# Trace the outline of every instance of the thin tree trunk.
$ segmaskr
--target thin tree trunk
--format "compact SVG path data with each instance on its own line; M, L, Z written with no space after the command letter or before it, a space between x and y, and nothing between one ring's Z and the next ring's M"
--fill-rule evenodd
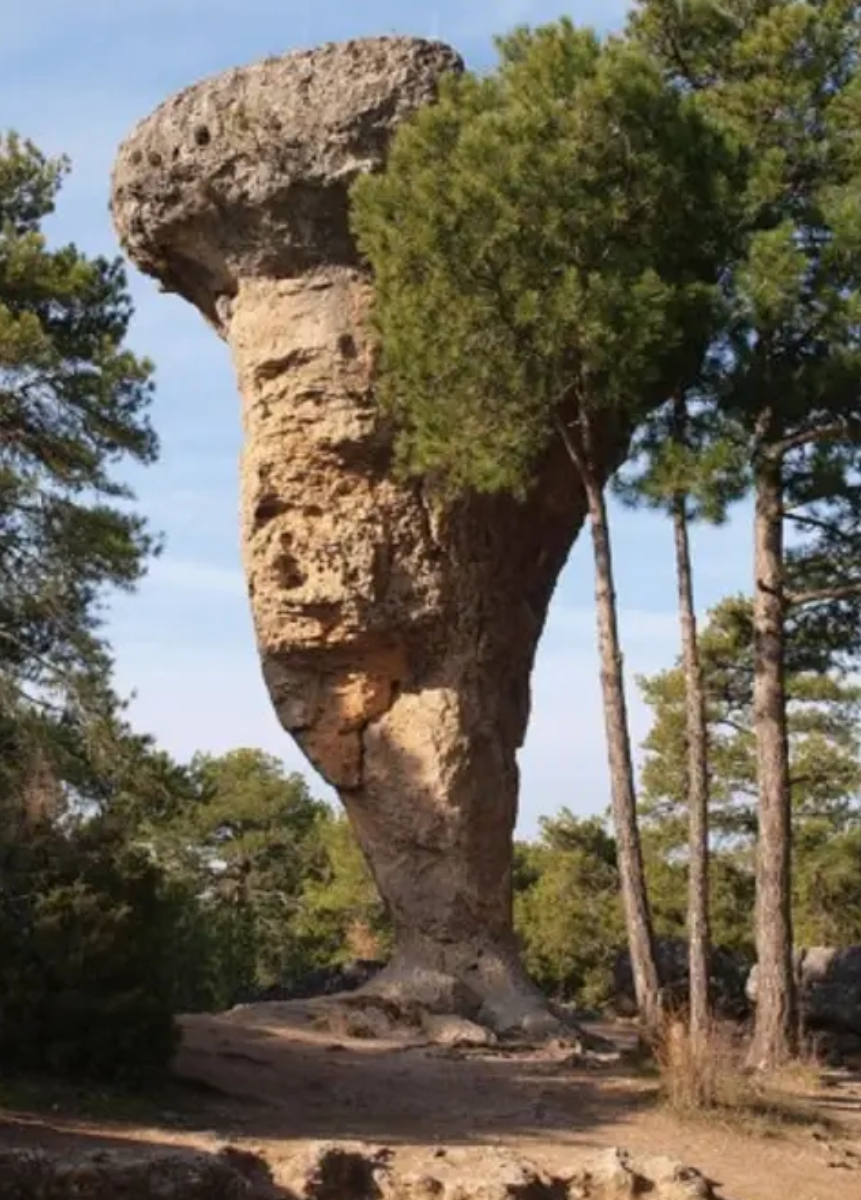
M763 457L757 466L755 484L754 711L758 790L758 823L755 924L758 971L755 1029L749 1061L756 1068L772 1069L792 1057L797 1048L796 995L793 967L793 940L791 906L791 820L789 754L786 720L785 670L785 610L783 576L782 464L778 459Z
M709 813L708 737L704 681L697 636L686 497L680 494L673 498L673 515L680 624L686 702L687 780L689 815L689 887L688 910L689 966L689 1033L694 1054L706 1053L708 1049L710 1017L709 1000L710 922L709 909Z
M635 992L639 1011L648 1028L655 1030L660 1014L660 986L654 951L654 940L637 815L636 790L624 685L623 662L618 627L611 544L604 489L590 468L591 456L585 428L583 445L578 447L565 430L566 447L581 477L586 495L594 554L596 609L600 662L600 673L611 784L612 805L622 892Z

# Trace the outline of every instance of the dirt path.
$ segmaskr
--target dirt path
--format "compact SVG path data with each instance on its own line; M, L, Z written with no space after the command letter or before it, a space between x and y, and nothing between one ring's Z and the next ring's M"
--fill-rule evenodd
M654 1082L613 1065L583 1065L562 1047L516 1052L450 1050L413 1044L351 1039L314 1028L311 1007L295 1004L255 1006L216 1017L187 1017L175 1072L187 1085L181 1112L164 1111L146 1121L81 1120L53 1113L50 1118L19 1112L0 1112L0 1145L196 1146L211 1149L227 1140L259 1152L275 1165L311 1140L359 1140L392 1146L405 1168L443 1146L477 1154L486 1146L510 1148L554 1169L582 1151L616 1145L641 1154L666 1154L695 1166L716 1183L724 1200L859 1200L861 1193L861 1081L841 1077L816 1101L822 1110L846 1123L843 1131L827 1134L806 1126L772 1136L749 1136L719 1124L679 1125L656 1105Z

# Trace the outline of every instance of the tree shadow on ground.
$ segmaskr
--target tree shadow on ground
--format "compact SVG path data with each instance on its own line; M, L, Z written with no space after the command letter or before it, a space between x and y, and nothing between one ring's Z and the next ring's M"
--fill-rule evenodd
M139 1136L123 1136L122 1125L109 1122L94 1123L89 1119L68 1116L58 1113L5 1111L0 1116L0 1151L37 1149L52 1154L83 1154L113 1150L135 1154L161 1152L170 1153L183 1148L175 1142L154 1140Z
M133 1156L170 1154L186 1148L212 1152L229 1142L260 1155L277 1170L309 1141L362 1142L390 1146L406 1170L425 1165L439 1146L480 1158L485 1148L504 1148L551 1169L564 1169L582 1153L610 1146L624 1146L636 1154L667 1154L694 1165L719 1184L718 1194L729 1200L782 1200L788 1193L805 1200L827 1193L835 1200L856 1200L861 1169L846 1138L819 1140L813 1131L793 1130L784 1136L751 1136L708 1120L680 1123L657 1104L657 1080L630 1064L565 1061L557 1048L465 1052L347 1039L289 1017L290 1004L218 1016L184 1018L185 1042L175 1062L175 1081L167 1091L147 1098L146 1109L134 1114L118 1102L113 1120L71 1102L39 1112L0 1110L0 1148L37 1146L66 1156L106 1149ZM844 1080L843 1100L853 1104L852 1085Z
M172 1086L136 1107L119 1102L95 1107L69 1090L65 1095L47 1092L48 1102L0 1110L0 1146L44 1144L67 1148L79 1139L84 1147L95 1140L133 1150L140 1136L163 1148L237 1140L276 1143L328 1139L382 1142L392 1145L483 1145L535 1139L581 1140L591 1128L623 1126L655 1101L655 1085L616 1065L588 1067L555 1059L539 1049L468 1051L341 1039L297 1028L266 1030L247 1026L228 1017L197 1016L184 1019L184 1041L176 1061Z
M542 1049L465 1051L338 1038L287 1024L261 1041L259 1029L218 1017L186 1020L185 1039L175 1067L179 1078L221 1091L217 1106L229 1120L239 1120L247 1136L277 1140L297 1138L351 1138L403 1143L478 1143L534 1136L563 1138L600 1126L620 1124L655 1100L656 1085L619 1066L568 1061ZM250 1020L266 1020L265 1013Z

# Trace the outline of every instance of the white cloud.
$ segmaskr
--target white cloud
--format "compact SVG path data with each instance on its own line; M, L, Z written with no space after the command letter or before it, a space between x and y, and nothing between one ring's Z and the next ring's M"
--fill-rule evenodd
M307 776L315 794L332 799L332 793L315 774L293 741L282 730L271 707L259 669L250 634L244 645L212 639L205 647L195 642L184 647L171 640L127 643L121 649L118 676L119 689L125 694L136 693L131 705L131 716L136 728L154 735L161 746L183 761L199 750L219 754L243 746L260 748L281 758L290 770L298 770Z
M233 554L238 544L238 474L235 461L223 466L216 454L203 461L211 468L203 471L201 483L196 486L191 479L184 483L185 472L177 471L181 481L175 483L170 473L163 471L160 486L147 486L144 492L144 511L155 529L169 528L168 551L191 540L209 545L228 546Z
M305 773L316 795L332 800L333 795L276 720L261 674L243 576L239 568L225 568L213 563L166 557L155 565L139 596L121 601L111 625L117 655L116 684L121 695L134 695L129 713L136 729L153 735L161 746L180 760L188 760L197 750L220 754L244 746L260 748L281 758L289 769Z

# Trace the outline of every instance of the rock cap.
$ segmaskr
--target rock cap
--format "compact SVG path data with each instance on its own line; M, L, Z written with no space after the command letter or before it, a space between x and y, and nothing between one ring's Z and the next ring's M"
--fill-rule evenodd
M441 75L462 70L461 57L444 43L409 37L381 37L337 43L264 60L199 82L166 101L135 128L121 146L113 172L111 211L121 244L138 267L196 305L216 325L218 296L233 294L238 276L288 276L312 269L317 261L352 263L357 257L348 222L347 188L356 176L380 168L395 127L434 98Z

